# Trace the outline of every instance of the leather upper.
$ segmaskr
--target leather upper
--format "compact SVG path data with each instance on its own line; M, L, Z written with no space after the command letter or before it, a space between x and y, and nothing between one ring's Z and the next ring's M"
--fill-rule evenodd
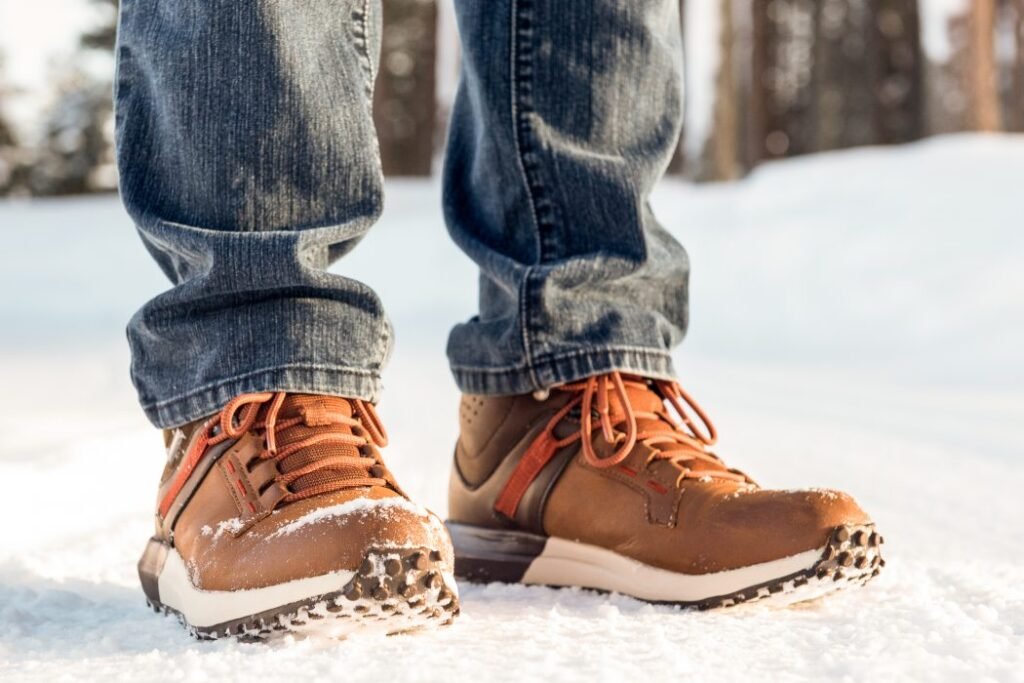
M528 488L512 519L496 511L494 507L517 463L541 433L544 425L570 400L558 391L542 402L531 395L508 397L464 396L461 409L461 429L449 490L449 516L452 521L487 527L523 530L596 545L659 568L690 574L716 572L774 560L824 546L830 532L839 525L870 523L869 517L850 496L840 492L820 489L783 491L762 489L751 482L705 476L681 477L680 466L653 453L659 446L638 441L619 463L609 467L595 467L583 455L580 441L559 449ZM580 429L579 413L570 412L554 428L558 437ZM662 401L651 388L650 394L634 395L632 400L653 411ZM593 449L602 455L611 449L597 428L591 436ZM703 459L695 466L710 469Z
M423 547L442 552L441 565L450 571L454 560L448 534L438 517L405 498L373 447L374 473L381 485L354 486L288 501L285 489L275 490L280 473L275 460L260 457L266 439L252 431L237 437L206 448L163 516L158 510L156 537L177 549L188 568L194 585L200 589L225 591L258 588L342 570L355 571L370 548ZM168 432L164 437L170 451L158 499L163 500L172 482L179 476L190 452L214 420L205 420ZM314 457L332 458L332 449L319 444L323 451Z

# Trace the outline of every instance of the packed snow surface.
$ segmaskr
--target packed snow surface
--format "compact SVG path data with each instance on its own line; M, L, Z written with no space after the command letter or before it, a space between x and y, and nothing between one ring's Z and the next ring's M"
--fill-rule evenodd
M463 586L463 615L451 629L417 635L332 641L286 639L269 645L195 642L173 621L147 610L133 566L151 530L156 481L162 467L161 439L137 410L128 378L123 325L136 306L166 286L113 197L0 204L0 594L0 680L336 680L341 681L666 680L1024 680L1024 240L1021 181L1024 176L1024 138L962 136L895 149L867 149L773 164L740 184L697 188L667 181L653 197L657 213L688 248L693 266L691 332L676 356L682 381L712 414L723 436L719 453L770 487L824 486L848 489L871 512L887 538L888 567L875 583L783 611L756 606L699 614L647 605L625 597L520 586ZM387 215L361 246L336 268L378 288L396 324L397 346L380 412L392 436L388 462L416 500L443 514L458 398L443 358L447 327L474 311L474 269L445 237L436 184L389 183Z

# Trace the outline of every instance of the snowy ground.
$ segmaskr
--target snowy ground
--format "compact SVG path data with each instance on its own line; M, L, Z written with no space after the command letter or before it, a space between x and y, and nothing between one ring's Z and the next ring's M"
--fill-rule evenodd
M234 680L242 678L372 680L636 679L641 672L674 681L687 674L702 680L1024 680L1024 360L1024 231L1020 230L1024 138L955 137L894 150L864 150L777 164L739 185L698 188L666 183L654 200L660 216L688 247L693 262L691 335L677 356L684 384L711 410L724 437L721 452L769 486L842 486L856 495L886 533L889 567L869 588L783 611L754 606L718 613L689 613L612 596L526 587L464 587L464 615L454 627L437 633L349 642L285 641L268 646L194 642L175 623L147 611L133 568L150 530L154 488L161 465L160 439L136 410L127 376L122 324L139 303L165 286L113 198L0 205L0 646L0 680ZM446 329L473 311L474 271L446 238L439 215L436 186L392 182L387 217L339 269L377 286L395 321L398 343L381 412L394 438L389 459L412 494L441 511L458 397L442 360ZM423 415L422 405L438 405L441 415Z

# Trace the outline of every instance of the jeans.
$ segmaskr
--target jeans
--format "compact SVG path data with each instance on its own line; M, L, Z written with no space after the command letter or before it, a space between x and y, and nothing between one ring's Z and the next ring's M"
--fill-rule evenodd
M159 427L175 426L212 414L238 393L271 390L331 394L377 400L380 373L391 350L392 330L379 299L365 284L325 271L332 262L349 253L381 214L383 181L370 107L381 36L379 0L175 0L122 0L115 86L117 145L122 197L146 246L174 285L137 312L128 325L133 380L146 414ZM443 209L451 237L479 267L479 314L452 329L447 352L456 382L463 392L493 394L524 393L615 369L664 379L674 375L669 350L681 340L687 324L688 259L682 247L655 221L647 196L670 160L681 126L681 40L677 0L455 0L464 58L451 124L443 180Z

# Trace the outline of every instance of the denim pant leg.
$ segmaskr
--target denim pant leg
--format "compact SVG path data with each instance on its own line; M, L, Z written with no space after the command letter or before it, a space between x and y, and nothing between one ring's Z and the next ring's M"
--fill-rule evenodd
M479 315L452 330L447 351L456 380L464 392L500 394L525 392L611 370L631 371L655 378L673 375L669 349L681 341L687 322L688 261L684 250L656 221L647 202L649 193L668 165L680 131L682 49L677 0L455 0L464 56L462 78L453 114L444 179L444 205L450 234L480 268Z
M390 328L377 295L362 283L324 272L330 263L351 249L380 215L383 179L369 105L381 34L378 2L367 0L174 0L122 0L115 99L118 155L123 200L150 252L173 283L173 288L148 302L132 319L127 330L132 353L132 376L147 416L160 427L174 426L212 413L239 392L287 390L376 398L380 371L390 349Z

